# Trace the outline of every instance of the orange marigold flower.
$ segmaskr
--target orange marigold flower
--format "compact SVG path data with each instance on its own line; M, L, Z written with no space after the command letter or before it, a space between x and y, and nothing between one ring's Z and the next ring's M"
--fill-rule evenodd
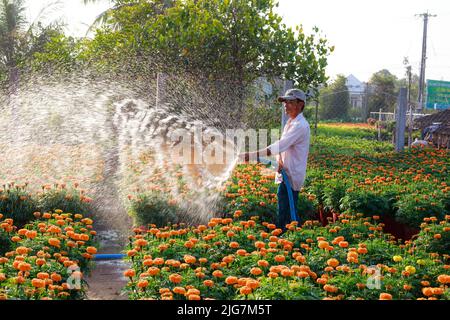
M230 242L229 246L232 248L236 249L239 248L239 243L237 242Z
M233 276L229 276L225 279L225 283L229 285L233 285L233 284L237 283L238 279L237 277Z
M194 256L190 255L184 255L184 257L183 258L186 263L190 264L194 264L197 260Z
M332 267L334 268L338 266L339 265L339 261L337 259L333 258L327 260L327 265Z
M261 269L257 267L252 267L254 268L251 268L250 272L252 275L257 276L261 274L262 274L262 270Z
M257 241L256 243L255 241L255 247L259 249L264 248L265 248L265 243L261 241Z
M186 292L185 288L181 287L174 287L172 291L177 294L184 295L186 294Z
M347 241L341 241L338 243L339 247L343 248L347 248L349 244L348 243Z
M214 285L214 281L210 280L207 280L203 281L203 284L208 287L212 287Z
M242 286L244 287L240 288L240 294L245 295L250 295L248 294L252 293L252 289L251 288L247 286Z
M426 287L422 289L422 293L426 296L429 297L433 295L433 289L430 287Z
M387 293L380 293L379 300L392 300L392 298L393 298L391 294Z
M179 283L183 280L182 279L181 275L177 274L172 274L170 275L169 276L169 280L173 283Z
M124 276L129 277L131 278L135 276L135 274L136 274L134 269L129 269L123 272Z
M149 282L146 280L140 280L137 285L139 288L145 288L148 286Z
M33 287L38 288L45 288L45 281L40 279L34 278L31 283Z
M329 243L326 241L324 241L322 240L318 242L318 247L321 249L325 249L329 247Z
M220 270L215 270L212 274L213 276L218 278L223 277L223 272Z
M60 246L60 240L56 238L50 238L48 241L48 242L51 246L58 247Z
M337 292L338 290L339 289L335 286L326 284L323 289L328 292L333 293Z
M86 248L86 252L90 254L95 254L97 253L97 249L95 247L91 246L90 246Z
M151 275L149 276L154 276L158 274L160 271L161 270L157 267L150 267L147 272Z
M258 266L263 267L267 267L269 266L269 262L265 260L260 260L257 262Z

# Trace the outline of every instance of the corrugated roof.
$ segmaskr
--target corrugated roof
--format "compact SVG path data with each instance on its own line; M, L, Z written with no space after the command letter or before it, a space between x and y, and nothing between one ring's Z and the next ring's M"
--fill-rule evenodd
M427 127L433 124L434 123L441 123L443 128L448 126L446 125L450 126L450 109L447 109L433 114L422 117L414 120L415 123L418 127L423 128Z

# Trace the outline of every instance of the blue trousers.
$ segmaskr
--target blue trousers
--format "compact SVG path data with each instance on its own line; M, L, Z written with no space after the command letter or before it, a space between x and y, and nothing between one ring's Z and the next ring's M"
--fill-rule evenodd
M288 224L292 221L291 218L289 202L287 188L284 182L279 184L277 195L278 199L278 217L277 226L286 232L286 224ZM293 197L294 201L294 206L296 210L297 207L299 191L292 190Z

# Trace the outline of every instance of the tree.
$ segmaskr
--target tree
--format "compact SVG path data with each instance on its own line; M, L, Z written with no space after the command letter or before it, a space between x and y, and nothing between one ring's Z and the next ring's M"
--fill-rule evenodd
M4 75L3 78L7 79L10 85L13 85L17 83L19 75L17 66L19 62L18 46L20 37L20 31L24 28L26 21L24 14L24 0L0 0L0 69Z
M27 67L34 54L42 50L49 38L56 33L62 34L60 23L52 23L46 26L42 25L39 20L46 10L54 6L57 3L53 3L41 9L40 13L35 21L28 25L25 16L24 0L0 0L0 81L6 81L10 89L14 92L18 84L20 76L20 70Z
M115 5L102 29L98 30L94 39L88 46L87 55L103 64L114 61L108 68L120 67L123 56L130 60L131 55L143 61L154 61L154 66L150 69L155 72L162 71L170 74L182 72L193 75L194 79L204 79L205 86L214 85L210 92L227 89L236 99L233 103L238 114L243 105L246 87L261 75L270 78L275 76L295 80L295 85L306 90L310 87L316 87L326 81L325 68L327 64L327 57L333 50L325 39L320 37L318 28L314 28L311 35L305 35L300 25L294 30L285 26L281 18L274 11L276 3L272 0L173 0L168 6L166 1L158 0L138 1L116 0Z
M320 97L320 118L324 120L331 119L339 119L344 120L348 119L348 112L350 103L350 99L348 89L346 85L346 77L340 74L333 83L329 86L321 90Z
M388 70L384 69L375 73L374 73L369 81L369 85L370 89L368 103L368 112L378 112L381 107L384 112L392 112L394 111L397 99L398 91L396 87L397 80L396 75L391 74Z
M415 109L417 106L417 100L419 88L419 76L416 74L412 74L411 79L411 86L410 99L410 103ZM400 91L398 90L403 87L408 89L409 85L409 80L406 76L405 78L399 79L396 84L396 91Z

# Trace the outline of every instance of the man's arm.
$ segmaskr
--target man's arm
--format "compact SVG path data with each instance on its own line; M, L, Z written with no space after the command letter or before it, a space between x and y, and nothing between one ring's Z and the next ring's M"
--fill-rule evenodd
M259 158L262 156L268 156L272 155L271 151L269 148L265 148L254 152L249 152L240 154L239 156L243 161L247 162L251 159L249 158L256 158L256 161L259 162Z

